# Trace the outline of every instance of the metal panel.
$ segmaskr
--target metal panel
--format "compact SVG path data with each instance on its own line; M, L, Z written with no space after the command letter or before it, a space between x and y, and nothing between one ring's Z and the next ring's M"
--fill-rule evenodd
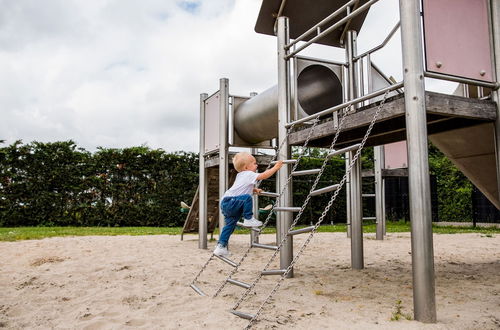
M282 15L290 18L290 37L294 40L313 26L348 2L347 0L315 0L313 4L309 1L299 0L263 0L255 27L255 32L275 36L274 28L276 17L279 11L281 4L284 3ZM345 47L341 42L344 26L337 29L326 37L319 40L318 43L338 47ZM350 29L359 32L369 10L365 12L355 17L348 25ZM321 28L325 30L347 15L343 12L331 22ZM359 7L367 2L367 0L360 0L358 4L355 8ZM314 33L311 37L315 37ZM311 38L305 39L310 40Z
M204 131L205 137L205 141L204 152L206 153L211 151L218 150L219 146L219 102L220 92L218 91L205 100L205 127Z
M423 0L424 20L424 31L426 66L427 71L486 81L493 81L489 26L487 0Z
M388 144L384 146L384 150L385 166L384 168L388 169L401 168L408 168L407 152L407 148L406 141L400 141L394 143Z

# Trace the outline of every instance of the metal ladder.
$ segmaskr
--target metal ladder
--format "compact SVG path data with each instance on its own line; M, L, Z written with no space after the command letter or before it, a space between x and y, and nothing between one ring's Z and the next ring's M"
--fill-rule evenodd
M250 320L245 329L250 329L256 321L266 305L279 288L281 284L298 260L310 242L333 204L346 181L354 165L359 157L385 101L386 101L388 93L386 92L383 99L378 107L366 132L361 143L345 148L338 150L333 149L337 139L347 112L345 111L327 155L312 187L308 196L301 207L296 207L284 208L283 211L299 212L288 231L265 266L260 273L251 284L241 282L234 280L230 282L246 289L245 291L230 311L233 314L242 318ZM355 154L351 161L347 170L339 184L337 184L316 190L316 186L325 168L329 158L339 154L356 150ZM237 310L244 300L258 283L262 277L267 275L281 275L275 286L254 314ZM310 198L317 195L331 191L335 191L315 225L300 229L294 229ZM286 269L270 270L269 267L289 237L303 233L310 233L308 237L290 264Z
M249 288L246 283L231 278L238 270L240 266L249 254L252 248L260 248L272 250L279 248L275 245L261 244L252 242L241 258L237 263L224 256L218 256L212 253L208 260L202 267L190 284L190 287L199 294L203 296L207 296L196 284L197 280L215 257L233 267L231 272L219 287L213 296L216 297L224 288L227 283L239 286L245 288ZM261 192L260 196L272 197L276 199L266 219L260 228L251 228L252 231L256 232L256 240L266 227L270 220L272 215L272 211L285 211L289 208L276 206L278 200L286 189L290 181L293 176L298 176L314 174L319 172L319 169L296 171L302 157L300 153L298 159L283 160L284 165L293 165L292 170L283 188L280 193L268 192ZM292 125L287 131L287 135L278 148L273 159L266 168L266 170L270 168L270 166L276 163L276 159L281 149L292 130L294 126ZM306 148L317 124L320 121L318 116L313 122L311 129L302 147ZM244 225L240 222L236 224L241 227ZM257 187L259 186L261 182L257 182Z

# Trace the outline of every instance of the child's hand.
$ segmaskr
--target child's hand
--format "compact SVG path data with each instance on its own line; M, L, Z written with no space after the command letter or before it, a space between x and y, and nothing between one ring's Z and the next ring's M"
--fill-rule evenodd
M275 165L274 167L278 170L283 166L283 160L278 160Z
M258 195L262 192L262 189L257 188L253 188L253 192Z

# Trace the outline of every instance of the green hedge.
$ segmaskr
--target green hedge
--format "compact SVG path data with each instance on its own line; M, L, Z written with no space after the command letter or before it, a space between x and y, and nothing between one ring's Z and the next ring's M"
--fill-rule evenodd
M196 154L183 152L170 154L160 150L151 150L146 147L137 147L122 149L107 149L101 148L93 154L76 146L72 141L65 142L45 143L35 142L28 144L18 141L8 147L0 148L0 226L36 226L40 225L75 226L182 226L185 215L178 212L180 201L191 202L198 183L198 159Z

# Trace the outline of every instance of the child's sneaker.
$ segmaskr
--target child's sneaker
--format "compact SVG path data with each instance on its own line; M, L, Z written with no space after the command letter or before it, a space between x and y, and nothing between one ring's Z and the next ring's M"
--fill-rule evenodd
M252 219L244 219L243 226L246 227L259 227L263 225L264 224L260 221L254 218L250 218Z
M228 247L223 247L222 245L218 244L217 245L213 253L218 256L229 256L230 254L227 248Z

